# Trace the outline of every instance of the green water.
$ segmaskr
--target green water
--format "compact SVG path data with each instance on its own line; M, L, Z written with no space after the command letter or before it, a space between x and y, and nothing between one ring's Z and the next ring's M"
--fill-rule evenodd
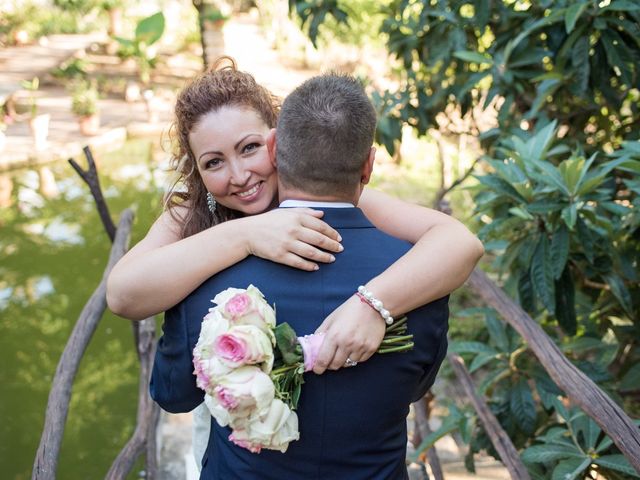
M42 430L47 399L56 366L67 339L85 303L99 283L108 258L110 243L100 221L88 188L66 162L57 162L39 170L31 169L0 174L0 395L0 476L4 479L29 479ZM133 432L137 405L138 365L129 322L106 312L84 356L75 382L61 451L57 479L102 479L113 460ZM153 152L148 141L129 142L121 151L97 155L103 191L115 222L123 208L134 207L136 214L132 242L138 241L159 212L159 200L165 179L159 160L164 156L161 152Z

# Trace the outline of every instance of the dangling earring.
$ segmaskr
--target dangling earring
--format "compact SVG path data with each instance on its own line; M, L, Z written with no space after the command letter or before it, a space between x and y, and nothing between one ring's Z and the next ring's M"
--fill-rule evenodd
M213 195L209 192L207 192L206 196L208 208L211 213L211 214L215 214L216 207L217 203Z

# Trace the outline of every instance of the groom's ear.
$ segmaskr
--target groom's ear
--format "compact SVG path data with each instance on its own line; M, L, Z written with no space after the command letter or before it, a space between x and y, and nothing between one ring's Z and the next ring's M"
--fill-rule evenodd
M373 171L373 165L374 163L376 150L375 147L371 147L367 159L364 164L362 169L361 176L361 184L368 184Z
M270 162L277 169L276 156L276 129L272 128L269 132L266 139L266 143Z

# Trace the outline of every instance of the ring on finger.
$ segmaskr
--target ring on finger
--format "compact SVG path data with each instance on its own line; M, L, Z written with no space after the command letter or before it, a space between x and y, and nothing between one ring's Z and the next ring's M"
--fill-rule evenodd
M357 365L358 363L358 362L351 359L352 358L347 358L344 365L346 367L353 367Z

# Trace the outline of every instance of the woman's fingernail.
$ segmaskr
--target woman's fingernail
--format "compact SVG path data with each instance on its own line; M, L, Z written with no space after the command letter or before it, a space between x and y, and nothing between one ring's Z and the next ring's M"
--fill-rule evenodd
M338 234L337 239L338 242L341 242L342 240L342 238L340 234Z
M313 270L315 271L319 270L319 266L318 265L314 265Z
M345 250L344 249L344 248L340 243L338 246L338 250L341 251Z
M335 258L332 254L330 257L330 261L332 262L335 261Z

